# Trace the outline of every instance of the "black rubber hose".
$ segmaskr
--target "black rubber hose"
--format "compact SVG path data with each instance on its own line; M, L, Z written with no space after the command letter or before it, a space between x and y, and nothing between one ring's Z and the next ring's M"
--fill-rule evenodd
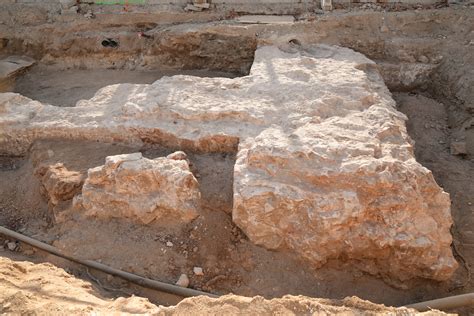
M10 237L57 256L80 264L121 278L141 286L184 297L190 297L203 295L215 298L220 296L213 294L197 290L182 287L150 279L127 272L113 268L97 262L89 260L82 260L62 253L56 248L50 245L18 233L1 226L0 227L0 234Z

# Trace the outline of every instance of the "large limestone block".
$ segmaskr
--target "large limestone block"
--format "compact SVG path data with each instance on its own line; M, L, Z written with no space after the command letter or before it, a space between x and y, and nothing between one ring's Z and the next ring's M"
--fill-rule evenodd
M308 96L307 100L300 103L308 114L292 126L285 124L273 125L254 138L248 138L240 144L234 174L234 200L233 219L253 242L269 249L290 249L319 268L330 259L351 260L365 271L402 280L418 277L446 280L451 276L457 265L450 248L451 241L450 228L452 224L449 195L438 186L430 171L415 161L412 145L405 128L405 116L397 111L393 100L384 86L379 74L371 68L371 64L355 53L344 60L334 55L330 58L307 58L305 66L302 59L273 59L272 69L288 69L278 76L281 80L291 74L305 82L298 87L299 94ZM313 71L307 72L305 78L301 73L311 62ZM297 112L288 116L297 118Z
M198 182L190 171L186 161L164 158L149 159L142 157L141 153L107 156L105 165L90 169L82 189L82 194L76 201L86 210L86 215L101 218L130 218L146 224L155 220L165 223L185 223L189 222L198 216L200 194Z
M330 259L353 260L360 263L359 267L368 272L404 280L418 276L440 280L448 279L457 266L450 249L451 237L449 230L452 223L449 196L438 187L430 171L418 164L406 151L408 147L400 130L394 128L381 133L376 124L361 114L338 119L336 126L329 123L308 124L288 134L277 128L267 130L253 141L248 141L241 146L234 172L234 200L233 221L240 226L253 242L269 249L290 249L319 268ZM387 137L392 140L387 144Z

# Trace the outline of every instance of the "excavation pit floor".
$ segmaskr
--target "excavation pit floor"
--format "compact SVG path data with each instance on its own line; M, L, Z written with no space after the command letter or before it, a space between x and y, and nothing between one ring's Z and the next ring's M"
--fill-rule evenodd
M199 172L204 204L203 213L196 221L179 230L167 230L157 226L132 225L127 221L117 219L109 221L93 221L78 214L71 213L67 214L70 204L63 205L67 220L60 225L54 225L54 220L48 212L46 203L40 193L38 180L34 175L34 166L41 162L49 164L63 163L68 169L85 173L90 168L103 164L107 156L141 151L145 157L152 158L165 156L174 151L165 147L137 148L122 145L85 141L60 141L46 140L35 142L27 157L2 157L0 170L3 181L0 187L0 220L2 224L49 243L72 255L87 258L141 275L174 284L181 273L189 275L192 288L218 293L234 293L247 296L258 295L277 297L287 294L304 295L319 297L341 298L354 295L380 303L398 305L437 296L449 295L453 283L443 285L432 281L415 281L407 288L394 287L377 278L361 272L339 262L331 262L322 269L314 270L288 253L273 252L253 245L232 222L230 212L232 208L232 177L235 155L222 153L204 154L187 152ZM468 184L474 170L468 167L472 162L451 156L447 145L439 142L440 137L445 137L448 130L444 106L433 99L414 93L394 93L399 109L409 117L408 128L417 143L418 159L432 169L440 184L453 196L455 218L461 219L464 224L458 228L465 233L470 225L471 218L463 213L470 202L468 190L473 189ZM33 260L52 262L83 278L93 281L98 278L110 288L150 297L154 303L175 304L178 298L143 289L99 273L92 273L76 265L43 253L28 251ZM466 276L461 267L456 275L454 284L461 284ZM205 276L194 276L193 267L203 267ZM430 127L427 132L425 126L429 116ZM472 260L474 254L466 253L468 260ZM63 86L57 91L67 91L68 86ZM90 74L96 71L86 71Z
M98 90L109 85L124 83L141 84L150 84L165 76L182 75L190 75L200 77L221 77L232 78L236 76L235 74L217 71L195 70L131 70L109 69L62 69L57 66L39 65L34 67L16 80L13 91L43 103L68 107L75 106L79 100L87 100L93 97Z

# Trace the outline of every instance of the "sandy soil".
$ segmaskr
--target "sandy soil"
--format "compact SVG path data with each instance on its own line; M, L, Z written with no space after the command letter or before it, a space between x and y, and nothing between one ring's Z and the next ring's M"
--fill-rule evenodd
M76 278L65 271L50 264L35 264L23 261L24 257L11 253L0 257L0 288L0 314L5 315L35 315L39 314L58 315L82 315L119 313L124 314L149 314L157 311L157 307L145 299L136 297L113 300L101 294L99 289L89 283Z
M122 297L113 299L104 294L99 288L86 281L77 279L66 271L47 263L33 264L20 255L8 252L7 256L0 257L0 286L2 290L0 294L0 313L8 315L34 315L38 314L59 315L137 315L141 314L150 315L273 315L362 315L415 315L416 311L403 308L396 309L378 305L353 297L342 300L333 300L310 298L302 296L286 296L277 299L267 300L259 296L250 298L233 295L228 295L215 299L201 296L183 300L178 305L170 307L158 306L152 304L146 299L134 296L127 298ZM438 315L443 313L429 311L422 315Z

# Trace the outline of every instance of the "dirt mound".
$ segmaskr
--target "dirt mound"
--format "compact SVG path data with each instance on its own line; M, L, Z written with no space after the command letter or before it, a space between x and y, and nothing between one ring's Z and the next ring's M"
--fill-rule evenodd
M356 297L352 297L341 300L333 300L309 298L304 296L293 296L289 295L277 299L267 300L262 297L258 296L252 298L232 295L226 295L218 299L214 299L201 296L184 300L176 306L162 309L164 315L267 315L356 315L440 315L445 313L437 311L432 311L424 313L420 313L412 309L388 307L362 300Z
M427 313L418 313L412 309L388 307L371 303L354 297L341 300L329 300L309 298L304 296L286 296L279 299L267 300L259 296L251 298L232 295L227 295L217 299L213 299L206 297L198 297L186 299L176 306L170 307L157 306L150 303L147 299L133 296L129 298L108 299L99 294L90 283L77 279L63 270L47 263L35 264L28 262L16 261L0 256L0 313L13 314L37 314L62 315L69 314L80 315L120 313L121 315L136 314L159 315L270 315L276 314L293 315L325 315L329 314L338 315L415 315L419 314L440 315L445 313L434 311Z
M92 313L101 313L105 314L113 312L127 314L149 314L158 312L158 308L146 299L135 297L113 300L107 299L97 293L90 283L77 279L63 270L50 264L35 264L28 262L16 261L0 256L0 313L28 315L44 314L55 315L88 315Z

